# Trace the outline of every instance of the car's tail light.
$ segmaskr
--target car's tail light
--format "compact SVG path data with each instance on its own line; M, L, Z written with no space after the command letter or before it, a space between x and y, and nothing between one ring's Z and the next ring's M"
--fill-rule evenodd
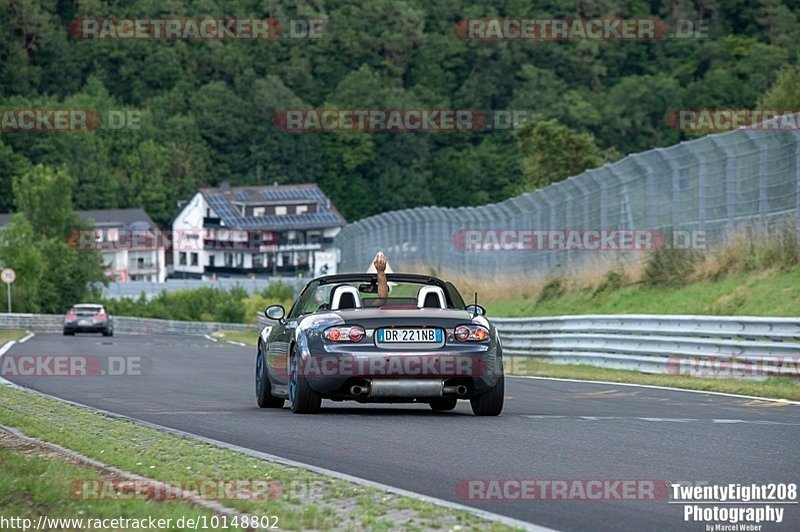
M466 341L486 341L489 337L489 330L481 325L458 325L454 331L454 336L457 341L465 342Z
M69 321L73 321L73 320L77 319L77 314L71 312L66 314L65 319Z
M359 342L365 337L365 330L359 326L338 326L326 329L323 334L324 338L330 341L339 342Z
M106 319L106 315L103 313L99 313L93 316L94 321L102 321Z

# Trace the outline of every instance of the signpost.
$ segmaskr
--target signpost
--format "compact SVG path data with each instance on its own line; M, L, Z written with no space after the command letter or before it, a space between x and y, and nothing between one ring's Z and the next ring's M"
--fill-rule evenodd
M11 313L11 285L14 281L16 277L15 271L10 268L4 268L0 274L0 279L7 285L7 289L8 313Z

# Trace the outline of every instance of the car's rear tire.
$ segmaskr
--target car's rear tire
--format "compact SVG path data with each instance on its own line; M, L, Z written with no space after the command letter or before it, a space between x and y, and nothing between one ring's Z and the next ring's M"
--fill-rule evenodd
M102 335L105 337L111 336L111 334L109 330L108 329L104 329L102 332Z
M454 397L441 397L432 400L429 404L432 410L437 411L448 411L452 410L456 407L458 399Z
M470 399L472 410L476 416L497 416L502 412L504 400L504 377L502 374L499 380L495 387L488 391Z
M256 396L258 406L262 408L283 408L285 400L281 398L276 397L271 394L271 386L267 367L260 349L256 361Z
M293 413L304 414L314 414L320 412L322 396L313 390L308 383L303 371L299 370L299 357L294 349L293 349L290 355L289 367L289 395L291 403L291 409Z
M75 332L73 331L69 331L65 329L63 331L63 335L66 336L70 335L74 336L75 334Z

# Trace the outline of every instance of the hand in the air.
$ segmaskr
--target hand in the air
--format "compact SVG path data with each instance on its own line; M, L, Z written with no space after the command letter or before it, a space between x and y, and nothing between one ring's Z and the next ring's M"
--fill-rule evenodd
M385 271L387 264L387 259L383 252L378 252L375 258L374 263L376 270L380 273Z

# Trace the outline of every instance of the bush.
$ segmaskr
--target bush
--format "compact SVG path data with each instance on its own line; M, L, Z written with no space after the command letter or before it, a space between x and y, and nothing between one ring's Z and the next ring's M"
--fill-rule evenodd
M593 293L595 296L604 292L610 292L621 289L624 285L626 281L626 277L623 271L609 270L604 276L602 280Z
M650 256L643 273L642 280L643 284L650 286L679 286L691 283L690 278L694 270L694 266L698 260L698 255L693 251L663 247L653 252Z
M538 301L544 301L557 298L565 292L564 281L560 278L556 277L549 280L544 285L538 298Z
M214 287L204 287L192 290L181 290L170 293L163 291L148 301L143 293L137 300L128 298L120 299L110 299L103 302L111 313L115 315L177 320L184 321L215 321L229 323L254 323L258 314L271 304L282 304L288 308L294 298L292 286L280 282L272 284L251 298L243 287L239 286L224 291Z

